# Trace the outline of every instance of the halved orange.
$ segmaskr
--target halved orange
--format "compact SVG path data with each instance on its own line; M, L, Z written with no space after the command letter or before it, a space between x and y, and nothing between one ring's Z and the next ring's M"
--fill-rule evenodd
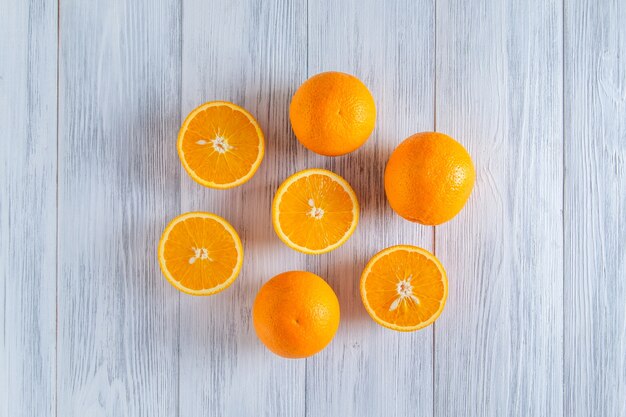
M287 178L279 188L274 199L272 209L272 217L274 228L279 238L290 247L298 251L309 254L320 254L328 252L340 246L347 241L357 226L359 214L359 206L355 192L346 180L333 172L322 169L309 169L299 172Z
M383 326L398 331L414 331L425 327L431 324L439 317L445 305L448 293L448 282L446 273L440 262L433 254L426 250L415 246L405 245L391 246L378 253L368 262L361 276L360 289L362 300L367 311L374 321Z
M173 286L179 290L192 295L210 295L222 291L234 282L241 269L243 261L243 249L241 241L235 229L224 219L212 213L200 212L189 212L174 218L166 227L159 242L158 251L159 265L165 277Z
M214 101L203 104L192 111L187 117L183 123L178 136L177 149L183 166L190 176L197 182L210 188L227 189L243 184L252 177L260 165L264 155L264 136L257 122L251 114L244 109L232 103L221 101Z

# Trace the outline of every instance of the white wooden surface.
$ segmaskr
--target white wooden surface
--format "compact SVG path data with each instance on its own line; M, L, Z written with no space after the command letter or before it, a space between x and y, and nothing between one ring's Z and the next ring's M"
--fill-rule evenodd
M146 1L79 2L60 2L58 176L58 235L57 416L140 416L175 415L178 410L178 368L179 297L162 279L153 251L165 221L179 211L179 162L171 147L179 122L180 72L180 9L175 2L144 0Z
M57 3L53 1L7 3L3 0L0 5L0 144L0 285L0 416L25 416L34 417L55 415L56 397L56 331L57 197Z
M477 183L469 205L455 220L436 228L436 253L449 272L450 294L446 314L437 322L435 337L435 415L546 416L563 415L563 234L561 209L563 204L562 67L562 4L552 0L501 0L441 1L437 3L437 129L449 133L467 145L477 167Z
M564 204L564 307L564 357L565 415L579 417L591 415L606 416L626 416L626 5L623 1L605 2L600 8L581 0L565 5L565 68L564 89L565 99L564 138L565 187Z
M127 0L98 1L0 0L0 301L0 416L372 416L626 416L626 4L620 0L528 0L275 1ZM434 129L451 134L466 146L477 164L477 184L466 209L450 223L432 229L409 223L393 214L383 196L382 175L390 151L410 133ZM412 243L435 251L449 272L450 294L446 309L434 326L404 335L383 329L369 319L358 296L358 278L365 263L376 251L396 243ZM308 360L284 360L269 353L256 338L250 319L251 304L259 287L273 275L289 269L306 269L325 277L339 295L343 318L336 338L326 350ZM267 137L267 155L252 181L231 191L208 190L194 183L181 168L175 150L176 131L185 115L196 105L217 98L245 105L258 119ZM287 175L306 167L325 167L340 173L354 186L362 204L362 220L348 244L329 254L315 257L294 253L279 241L271 228L270 205L274 190ZM378 124L369 142L353 154L333 159L312 154L297 143L289 127L288 106L295 89L309 76L328 69L355 73L370 87L378 106ZM226 216L244 239L245 265L236 284L213 298L193 298L179 293L162 279L155 257L157 240L166 222L180 212L199 209Z

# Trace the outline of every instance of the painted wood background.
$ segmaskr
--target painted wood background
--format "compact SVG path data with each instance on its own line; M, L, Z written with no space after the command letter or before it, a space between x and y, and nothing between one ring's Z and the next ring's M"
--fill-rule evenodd
M0 0L0 403L0 417L165 416L589 416L626 417L626 3L622 0L409 0L285 1L119 0L88 2L76 0ZM432 129L453 135L469 149L477 168L477 183L467 207L453 221L433 229L409 223L394 215L384 198L381 175L390 152L406 135ZM358 278L366 261L379 249L398 243L417 244L435 252L449 272L450 294L445 311L433 327L404 335L381 328L368 318L358 295ZM336 338L326 350L307 360L285 360L270 354L255 337L249 313L258 288L276 273L303 268L325 277L339 296L343 318ZM202 188L185 175L175 151L176 132L185 115L201 102L218 99L233 101L254 113L267 136L267 155L252 181L227 192ZM317 257L295 253L280 242L271 228L270 203L275 189L289 174L306 167L324 167L342 174L354 187L362 204L362 219L355 235L339 250ZM288 104L296 88L309 76L330 69L356 74L371 88L379 110L376 130L365 146L347 157L325 158L307 151L295 140L288 121ZM162 278L155 257L158 238L169 218L188 210L208 210L226 217L241 234L247 255L237 283L216 297L194 298L179 293Z

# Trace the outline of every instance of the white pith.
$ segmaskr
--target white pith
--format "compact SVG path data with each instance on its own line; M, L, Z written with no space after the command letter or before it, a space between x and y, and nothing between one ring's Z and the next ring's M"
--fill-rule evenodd
M393 311L397 309L402 302L409 299L418 304L420 303L419 299L413 294L413 287L410 282L414 276L410 275L405 279L399 281L396 286L396 290L398 295L397 297L389 307L389 311Z
M196 144L201 145L205 145L210 143L215 151L221 154L223 154L235 148L227 142L226 138L218 134L215 138L212 139L207 142L206 140L202 139L196 141Z
M196 260L206 260L213 261L213 259L209 257L208 250L205 248L190 248L193 250L194 254L189 260L189 264L194 264Z
M313 199L308 199L308 203L311 208L311 209L307 214L311 217L318 220L324 217L324 210L320 208L315 206L315 203Z

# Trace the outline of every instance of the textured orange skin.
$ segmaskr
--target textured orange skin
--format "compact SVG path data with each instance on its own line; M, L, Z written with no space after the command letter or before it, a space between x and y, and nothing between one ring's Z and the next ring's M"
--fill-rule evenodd
M353 151L365 143L371 134L375 126L376 112L375 102L368 88L357 78L351 75L339 72L324 72L311 77L300 86L293 97L290 107L290 118L293 130L298 140L308 149L319 154L327 156L339 156Z
M386 196L393 210L405 219L427 225L438 225L448 221L458 214L470 196L475 180L475 170L470 156L464 147L452 138L444 134L435 132L423 132L411 136L402 142L393 152L387 164L384 179Z
M333 338L339 326L340 313L338 300L332 288L320 277L312 273L304 271L291 271L277 275L263 285L256 297L252 312L254 327L259 338L269 350L278 355L287 358L302 358L310 356L322 350Z

